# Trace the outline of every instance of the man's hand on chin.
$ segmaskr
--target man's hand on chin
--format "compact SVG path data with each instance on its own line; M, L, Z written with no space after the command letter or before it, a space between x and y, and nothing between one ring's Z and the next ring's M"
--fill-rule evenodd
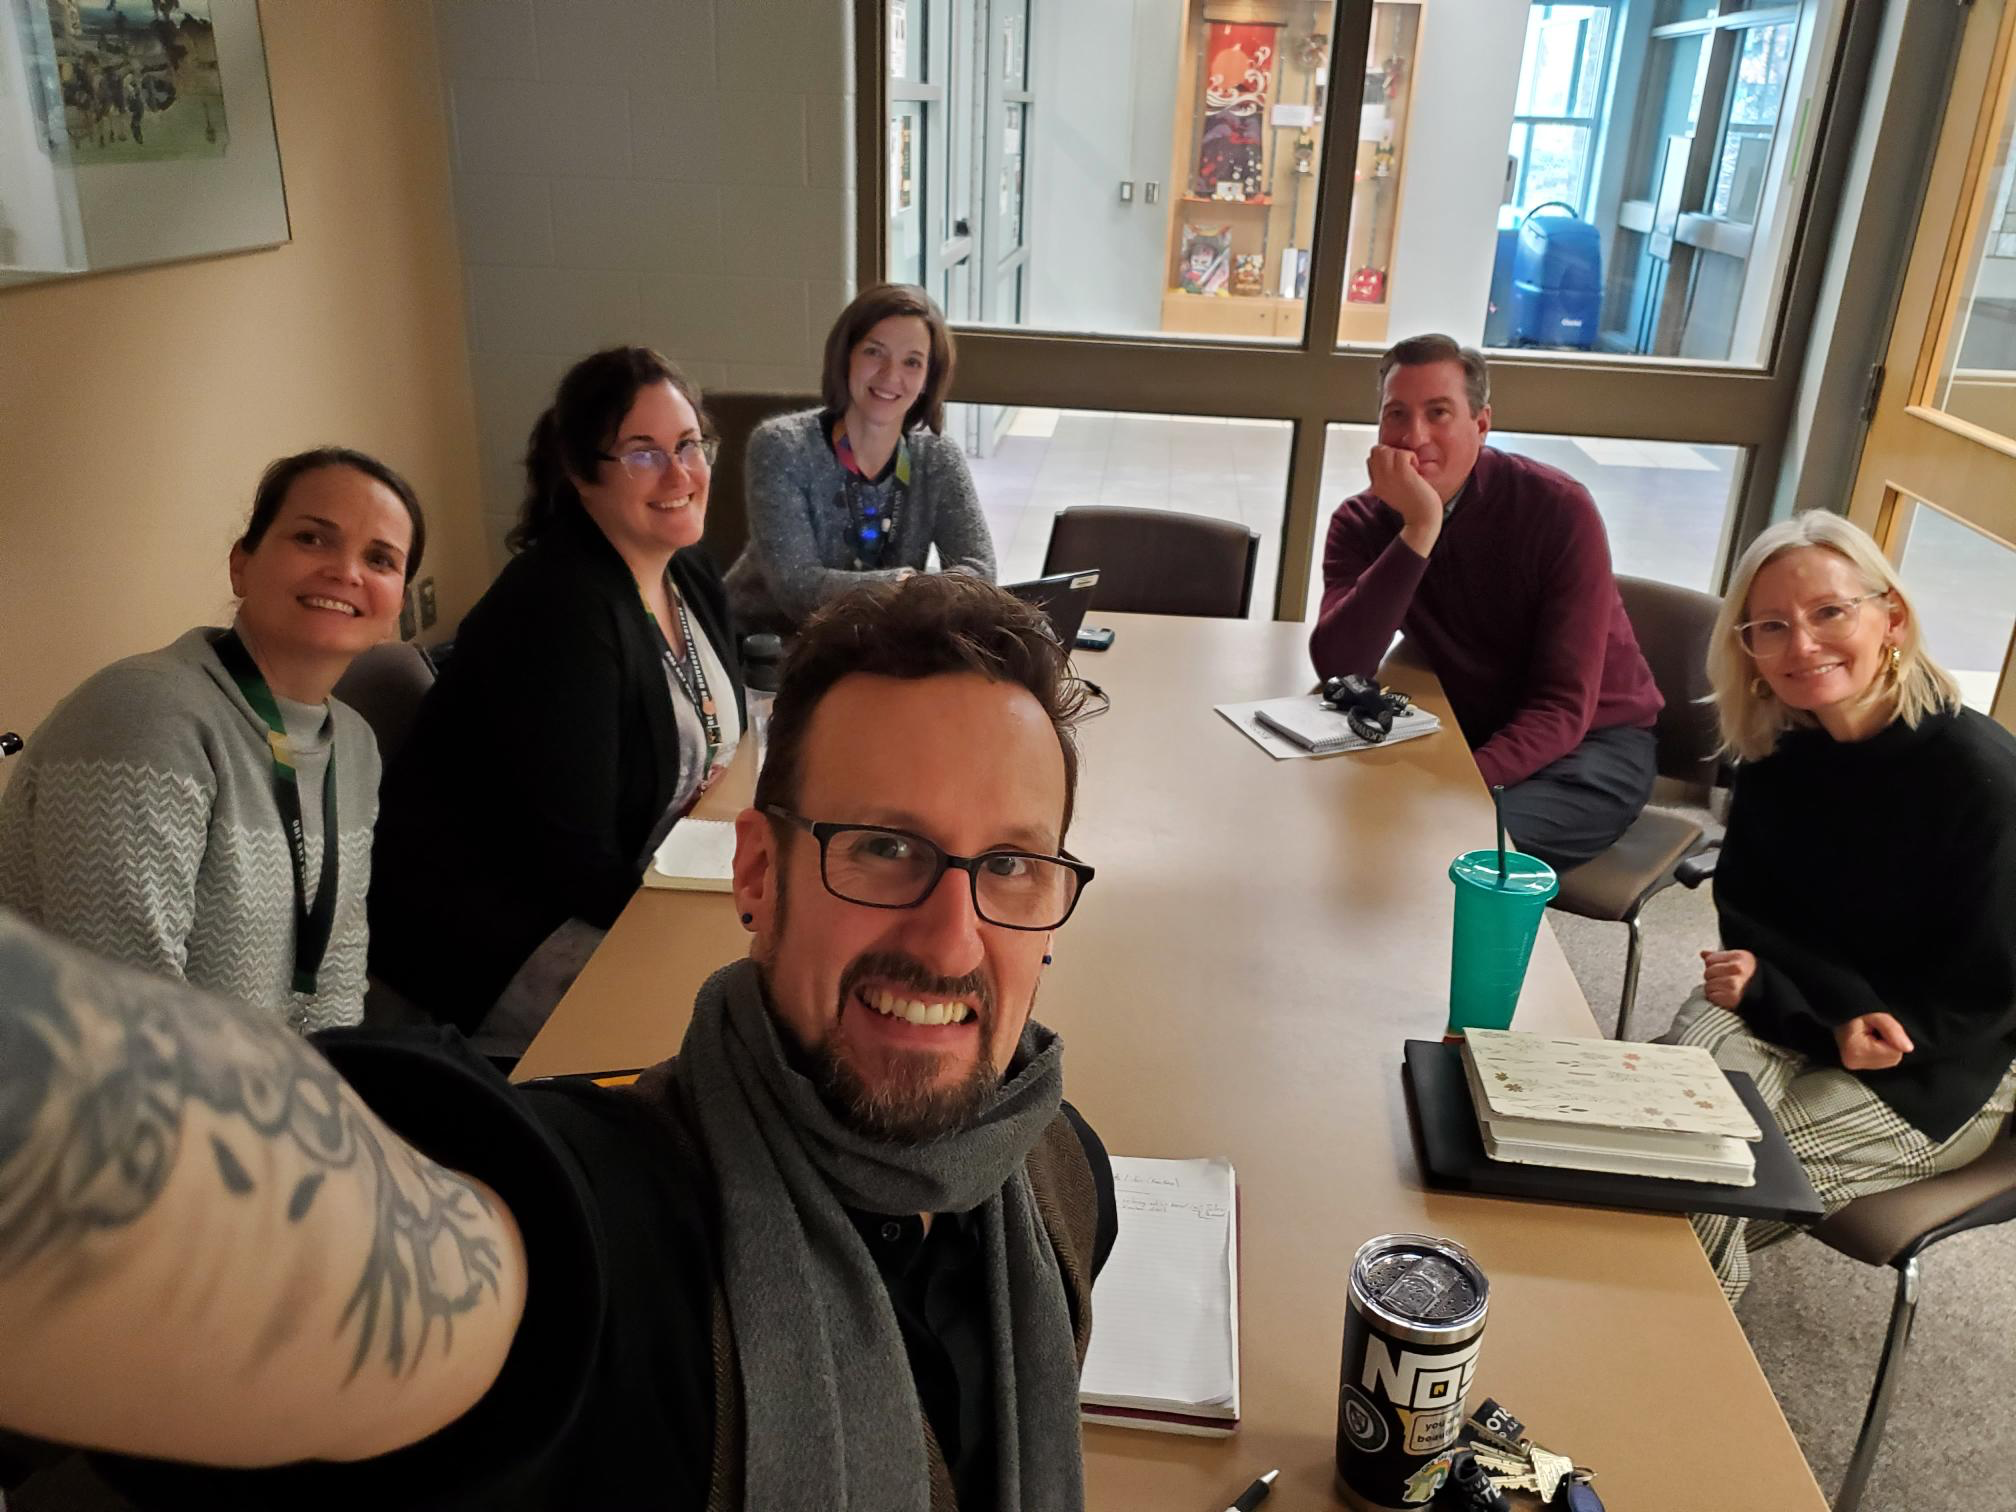
M1368 455L1368 469L1371 489L1379 499L1400 514L1403 524L1401 539L1420 556L1426 558L1439 536L1443 521L1443 502L1432 485L1420 474L1414 453L1400 448L1376 444Z

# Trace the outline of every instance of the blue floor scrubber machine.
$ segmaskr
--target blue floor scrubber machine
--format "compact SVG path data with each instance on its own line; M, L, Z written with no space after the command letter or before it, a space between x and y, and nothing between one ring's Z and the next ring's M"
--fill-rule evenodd
M1573 206L1557 201L1534 207L1520 222L1512 255L1508 345L1592 350L1596 342L1602 295L1602 252L1598 228L1578 216ZM1565 214L1542 214L1555 209Z

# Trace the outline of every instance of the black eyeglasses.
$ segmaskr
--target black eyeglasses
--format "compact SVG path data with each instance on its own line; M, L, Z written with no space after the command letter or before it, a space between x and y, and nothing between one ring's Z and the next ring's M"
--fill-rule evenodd
M814 821L777 805L765 805L762 812L809 832L819 844L822 882L831 895L862 906L891 909L915 908L926 900L949 868L967 874L976 915L986 922L1010 929L1040 931L1058 928L1068 919L1084 887L1092 880L1095 868L1072 857L1005 849L970 857L950 854L929 839L904 830L881 826Z

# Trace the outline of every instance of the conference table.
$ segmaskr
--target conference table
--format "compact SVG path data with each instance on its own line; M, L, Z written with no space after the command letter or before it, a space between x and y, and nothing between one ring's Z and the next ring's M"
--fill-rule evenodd
M1110 694L1111 709L1083 726L1081 780L1069 847L1098 871L1056 944L1035 1010L1066 1042L1066 1093L1117 1154L1230 1158L1240 1183L1242 1427L1222 1440L1090 1426L1083 1437L1090 1508L1216 1512L1265 1469L1281 1468L1267 1512L1331 1507L1341 1333L1351 1256L1366 1238L1398 1230L1448 1236L1467 1246L1490 1279L1490 1307L1475 1387L1522 1417L1536 1440L1593 1468L1608 1511L1821 1512L1826 1503L1688 1225L1680 1217L1440 1193L1425 1189L1400 1076L1404 1040L1438 1037L1445 1022L1451 923L1450 857L1493 841L1491 801L1432 674L1403 664L1385 674L1444 720L1437 735L1324 759L1274 760L1213 708L1309 688L1304 625L1100 614L1118 633L1109 653L1078 653L1077 670ZM700 981L749 945L726 895L641 890L520 1063L518 1079L643 1066L677 1052ZM1540 931L1514 1027L1586 1035L1599 1032L1550 929ZM710 792L717 811L742 798Z

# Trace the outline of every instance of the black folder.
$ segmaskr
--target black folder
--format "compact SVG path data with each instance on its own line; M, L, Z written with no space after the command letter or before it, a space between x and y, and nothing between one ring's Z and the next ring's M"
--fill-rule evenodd
M1764 1133L1755 1148L1756 1182L1749 1187L1504 1162L1486 1155L1458 1045L1412 1039L1405 1042L1403 1076L1427 1186L1446 1190L1589 1205L1681 1213L1707 1212L1779 1221L1810 1228L1825 1216L1824 1208L1749 1075L1739 1072L1724 1072Z

